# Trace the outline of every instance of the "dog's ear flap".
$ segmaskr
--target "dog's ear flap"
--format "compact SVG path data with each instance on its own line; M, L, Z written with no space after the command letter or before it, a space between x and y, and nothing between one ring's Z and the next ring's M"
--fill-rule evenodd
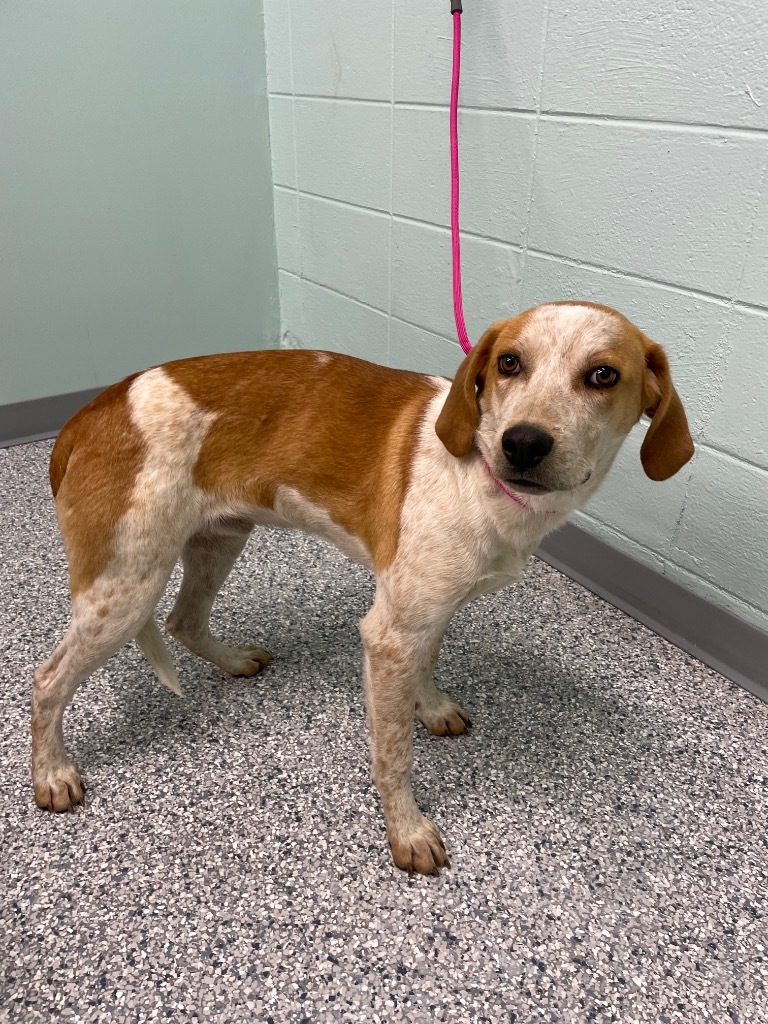
M457 458L465 457L472 447L475 432L479 424L480 413L478 399L484 387L491 350L506 321L498 321L490 326L484 333L477 344L465 358L460 366L436 423L436 433L448 451Z
M686 415L679 397L672 383L668 360L661 346L645 337L646 367L643 391L643 407L651 422L641 447L640 457L644 471L649 478L656 481L666 480L680 470L690 459L694 453L694 447L689 430Z

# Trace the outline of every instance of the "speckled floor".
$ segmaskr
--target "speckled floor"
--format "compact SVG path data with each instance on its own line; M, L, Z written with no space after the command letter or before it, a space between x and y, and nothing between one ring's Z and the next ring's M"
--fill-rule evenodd
M405 877L390 862L378 802L369 777L356 624L372 597L371 577L322 544L298 535L261 533L252 541L221 596L214 618L226 638L263 642L276 658L267 672L252 681L232 680L173 644L185 694L181 701L158 685L135 647L127 647L81 688L65 721L68 743L90 786L85 811L57 817L36 810L28 775L30 675L63 631L68 613L64 564L47 484L48 441L0 452L3 600L0 741L5 792L0 837L0 1022L374 1022L719 1022L768 1022L768 707L538 561L521 587L475 602L454 621L438 669L439 680L471 713L476 727L468 738L438 739L416 729L416 790L422 805L442 829L454 868L439 878Z

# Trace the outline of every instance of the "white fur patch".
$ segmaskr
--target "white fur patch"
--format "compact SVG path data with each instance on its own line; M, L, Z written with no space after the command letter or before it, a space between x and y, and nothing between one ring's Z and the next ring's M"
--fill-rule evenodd
M487 472L476 452L458 460L446 450L435 431L435 424L451 383L440 379L440 392L429 404L421 427L413 463L411 481L403 506L400 538L395 562L382 574L382 588L400 594L405 607L417 610L428 621L450 617L457 608L479 594L494 591L521 578L529 558L545 534L562 523L573 506L564 507L563 496L549 496L531 499L531 506L546 507L547 500L558 508L554 515L522 508L501 492Z
M367 567L371 568L371 557L361 540L348 532L333 520L326 510L310 501L294 488L282 485L277 488L274 503L274 511L287 525L318 535L335 545L348 557L354 561Z
M215 414L199 407L160 367L139 375L129 387L128 404L131 421L144 443L143 463L135 479L127 507L115 529L110 562L89 589L74 598L73 631L99 637L98 643L108 649L113 638L117 646L128 636L135 635L164 683L178 693L178 681L158 629L149 619L183 544L208 513L211 500L194 483L193 470Z
M182 387L174 382L161 366L142 373L131 385L128 395L129 410L132 421L141 434L147 446L146 457L134 489L134 496L139 498L146 487L164 488L184 486L192 483L192 474L205 438L217 414L200 408Z
M155 590L163 586L183 544L199 523L210 501L194 483L193 471L206 435L216 414L201 409L181 387L171 380L162 368L154 368L136 377L127 394L131 421L145 444L143 463L135 479L128 505L116 527L110 563L88 591L77 597L83 615L87 605L104 604L115 621L130 618L133 613L131 605L149 601ZM144 572L140 579L131 579L126 576L126 566L140 566Z

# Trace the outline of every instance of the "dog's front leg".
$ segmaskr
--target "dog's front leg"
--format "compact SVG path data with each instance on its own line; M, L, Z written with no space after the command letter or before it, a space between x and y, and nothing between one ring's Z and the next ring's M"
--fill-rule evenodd
M366 700L371 738L373 778L381 797L389 840L395 864L406 871L437 874L440 867L448 867L449 863L439 831L418 809L411 788L414 715L418 693L426 677L431 673L445 627L446 621L415 627L396 614L388 596L379 592L373 607L361 624L361 635L364 643Z

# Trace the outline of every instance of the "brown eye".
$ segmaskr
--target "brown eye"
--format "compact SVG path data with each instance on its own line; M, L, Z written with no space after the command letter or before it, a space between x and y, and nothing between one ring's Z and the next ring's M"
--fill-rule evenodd
M600 366L591 371L588 375L586 382L588 386L595 388L607 388L611 387L617 383L619 379L619 372L612 367L608 366Z
M521 368L519 360L517 356L510 354L506 354L499 357L498 366L500 373L507 375L515 375L519 373Z

